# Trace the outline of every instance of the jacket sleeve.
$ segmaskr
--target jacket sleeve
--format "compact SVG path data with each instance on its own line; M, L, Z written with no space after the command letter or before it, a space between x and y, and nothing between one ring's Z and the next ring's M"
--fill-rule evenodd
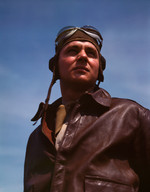
M147 109L141 107L140 109L139 107L139 126L136 135L134 143L134 147L135 153L134 152L135 157L133 158L134 162L133 163L135 167L135 169L139 177L140 181L139 191L141 192L145 192L150 191L150 111Z

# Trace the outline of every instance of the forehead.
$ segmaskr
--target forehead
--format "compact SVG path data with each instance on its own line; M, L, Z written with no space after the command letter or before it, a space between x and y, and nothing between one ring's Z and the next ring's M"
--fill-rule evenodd
M68 43L61 49L66 49L70 47L87 47L92 48L96 50L98 49L94 46L95 45L88 41L73 41Z

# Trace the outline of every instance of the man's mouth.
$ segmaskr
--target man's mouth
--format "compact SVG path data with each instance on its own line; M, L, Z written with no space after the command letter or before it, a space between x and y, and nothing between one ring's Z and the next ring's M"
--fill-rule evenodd
M85 71L89 71L87 67L81 66L76 66L78 67L74 67L73 70L78 70Z

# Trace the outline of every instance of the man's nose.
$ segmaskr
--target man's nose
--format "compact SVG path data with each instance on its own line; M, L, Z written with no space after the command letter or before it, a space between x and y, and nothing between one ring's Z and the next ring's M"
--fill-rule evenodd
M78 55L78 60L82 60L87 61L87 55L84 49L80 51Z

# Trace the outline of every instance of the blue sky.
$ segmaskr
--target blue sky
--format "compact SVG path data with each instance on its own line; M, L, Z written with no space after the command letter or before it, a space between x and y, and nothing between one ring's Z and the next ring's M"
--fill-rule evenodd
M128 98L136 101L145 107L150 108L150 53L150 0L55 0L0 0L0 91L0 179L0 192L18 192L23 191L23 170L26 145L29 134L37 127L32 125L30 120L35 113L40 102L45 100L48 88L52 75L48 68L48 59L54 55L54 41L57 33L60 28L69 25L81 26L87 24L92 25L99 29L104 39L102 53L107 62L107 66L104 72L105 81L100 86L104 88L114 97ZM60 96L59 81L53 88L50 103Z

